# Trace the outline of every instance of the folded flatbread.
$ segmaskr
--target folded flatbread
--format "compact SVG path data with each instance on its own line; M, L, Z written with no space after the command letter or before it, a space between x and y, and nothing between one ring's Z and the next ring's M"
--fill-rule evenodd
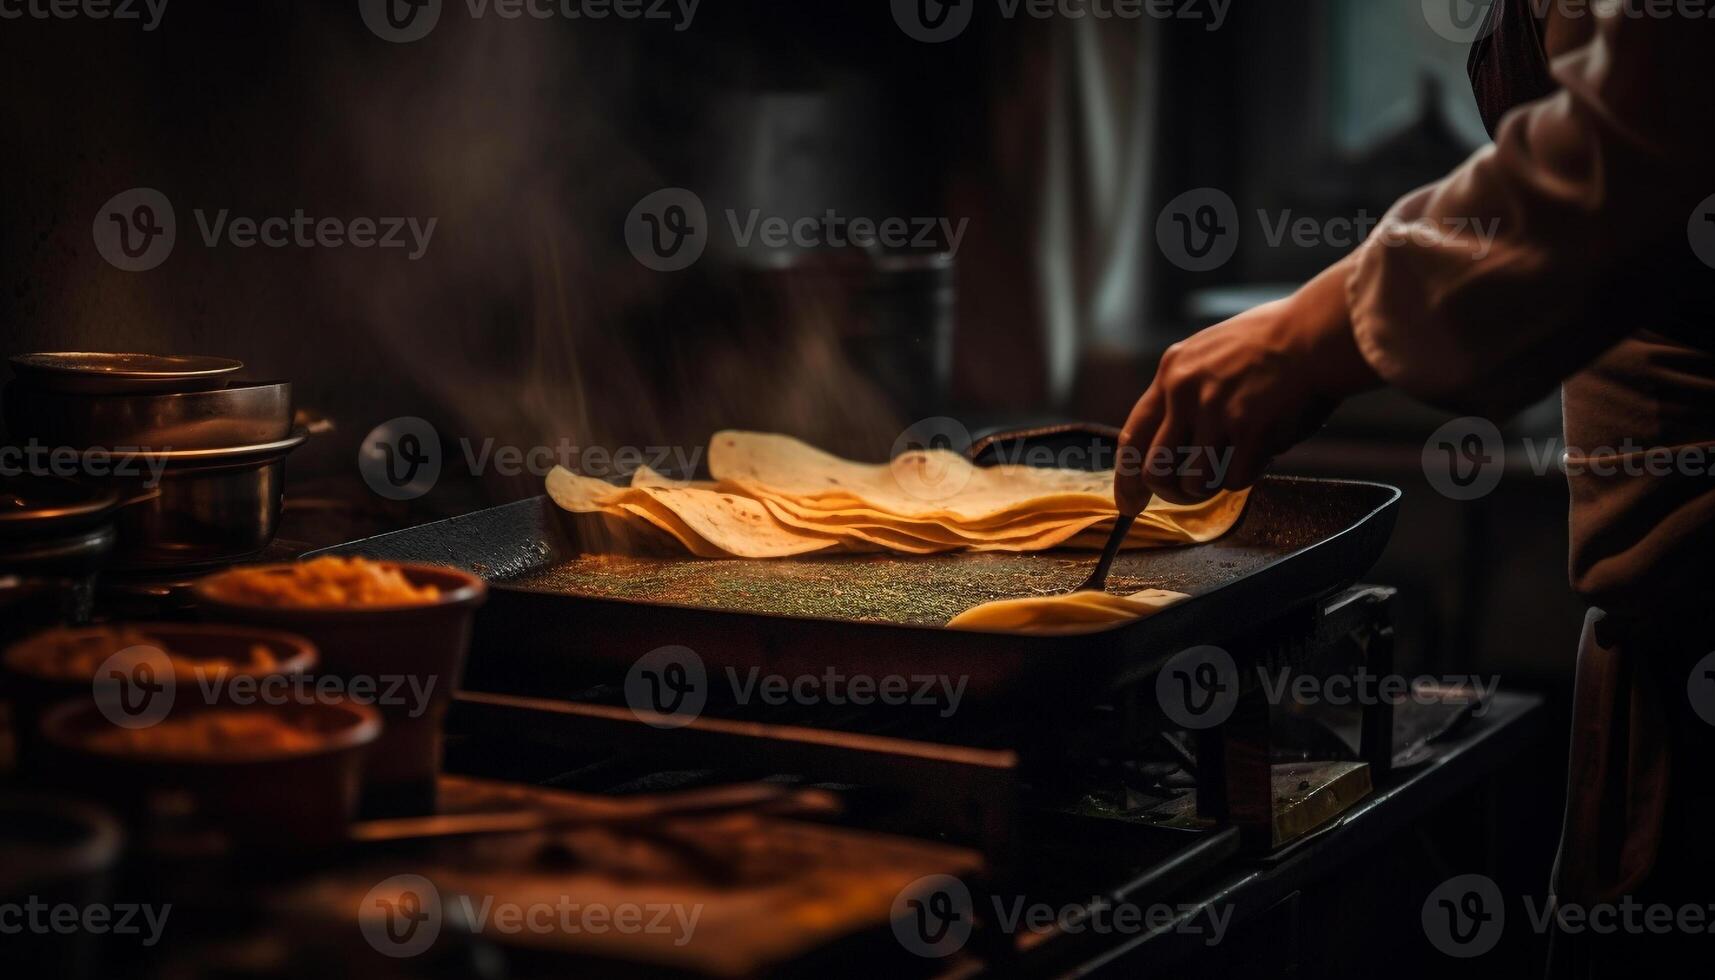
M841 549L841 537L790 527L775 520L761 501L738 494L694 486L676 486L651 475L643 483L623 488L558 467L547 477L547 492L557 505L568 511L642 520L679 540L691 553L700 557L776 558Z
M1151 615L1189 598L1185 593L1151 589L1125 596L1089 591L1001 600L985 603L961 613L946 624L951 628L971 630L1056 635L1093 632Z
M561 508L656 533L689 553L704 558L772 558L839 553L932 554L951 551L1039 551L1055 548L1101 548L1117 519L1112 473L1012 465L978 467L957 453L936 449L909 451L884 464L864 464L842 459L787 436L724 430L712 437L709 454L710 481L679 481L641 467L624 487L557 468L547 477L547 492ZM1045 632L1087 631L1148 614L1184 597L1154 590L1127 597L1091 593L1007 600L970 610L948 624L960 628ZM1175 505L1155 500L1133 525L1125 544L1127 549L1177 546L1209 541L1227 532L1242 514L1249 491L1224 492L1201 504Z

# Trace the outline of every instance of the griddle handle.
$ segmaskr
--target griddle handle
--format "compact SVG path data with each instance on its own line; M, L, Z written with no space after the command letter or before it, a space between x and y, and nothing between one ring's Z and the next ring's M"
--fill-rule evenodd
M1015 457L1028 461L1018 451L1031 445L1082 440L1091 443L1101 443L1108 456L1117 451L1121 430L1113 426L1088 422L1062 422L1011 428L983 434L974 439L966 452L967 457L980 466L1010 461ZM1088 469L1111 469L1112 460L1092 458Z

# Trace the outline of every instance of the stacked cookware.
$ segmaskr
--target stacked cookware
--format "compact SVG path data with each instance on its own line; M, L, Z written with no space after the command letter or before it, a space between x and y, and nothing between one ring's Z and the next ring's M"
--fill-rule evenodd
M294 422L291 385L285 382L239 380L242 362L214 357L76 352L12 356L12 377L4 391L5 453L0 498L0 576L77 575L96 567L137 574L191 573L260 553L273 539L281 514L284 460L307 436Z

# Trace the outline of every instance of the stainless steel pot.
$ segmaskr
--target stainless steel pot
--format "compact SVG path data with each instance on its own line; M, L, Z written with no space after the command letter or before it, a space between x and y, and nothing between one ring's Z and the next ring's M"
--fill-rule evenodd
M287 439L232 448L146 453L124 458L124 473L112 478L135 498L117 511L118 541L111 567L126 570L160 569L224 563L254 555L270 544L278 527L283 500L284 466L287 455L305 441L308 432L298 428Z
M125 501L111 515L117 538L109 567L126 570L158 570L220 564L256 554L272 542L282 511L284 458L307 438L306 430L294 427L291 385L283 382L232 381L242 362L205 356L67 352L22 355L10 358L15 378L4 390L3 407L10 441L21 447L74 455L78 482L117 492Z
M293 424L292 386L286 382L234 382L224 387L201 391L140 394L104 394L57 391L15 380L5 387L4 410L7 429L14 441L86 449L96 448L170 451L252 446L290 438Z

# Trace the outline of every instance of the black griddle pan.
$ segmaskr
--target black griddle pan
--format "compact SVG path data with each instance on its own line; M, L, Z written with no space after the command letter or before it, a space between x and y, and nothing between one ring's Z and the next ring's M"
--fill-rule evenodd
M485 577L492 591L477 619L463 690L574 699L595 686L620 683L637 658L661 646L682 645L695 650L710 673L728 668L794 677L836 672L873 677L939 675L966 679L965 703L994 707L1078 698L1151 677L1173 655L1189 646L1225 643L1357 581L1379 557L1391 534L1400 492L1390 485L1270 476L1254 487L1245 513L1229 533L1215 542L1182 548L1121 553L1108 586L1115 593L1155 587L1190 593L1194 598L1149 618L1090 635L1029 636L949 630L939 625L958 611L988 599L1070 589L1086 576L1095 552L951 554L924 557L846 556L781 560L706 560L687 557L631 558L583 554L574 520L543 496L326 549L325 553L459 566Z

